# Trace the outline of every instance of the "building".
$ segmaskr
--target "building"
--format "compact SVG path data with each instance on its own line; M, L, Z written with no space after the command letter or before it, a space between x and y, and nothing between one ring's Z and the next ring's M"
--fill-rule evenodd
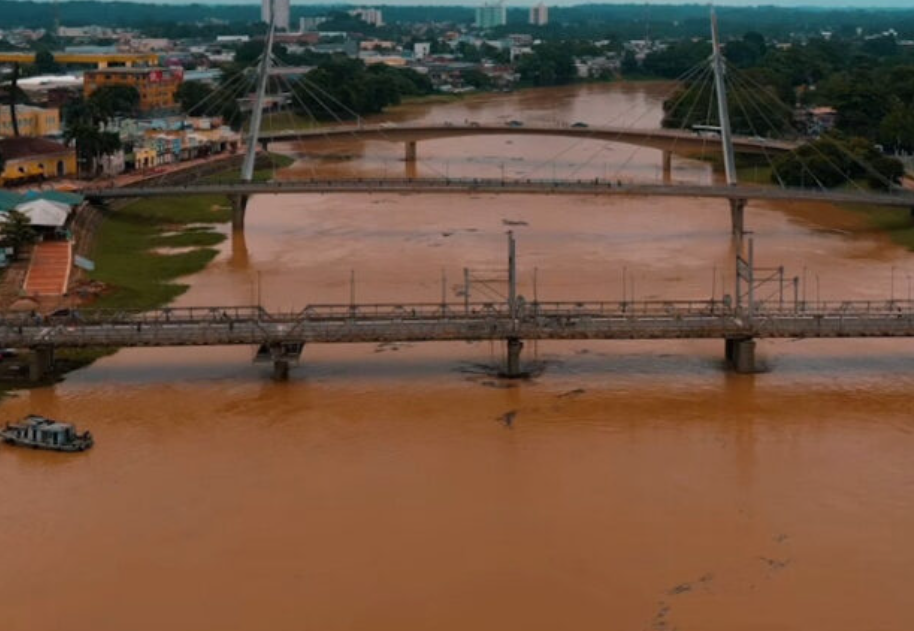
M0 153L5 161L0 181L4 186L14 184L77 175L77 162L75 149L47 139L19 137L0 139Z
M417 60L421 60L427 58L431 53L431 42L416 42L413 46L413 58Z
M87 71L84 75L84 94L87 98L96 90L104 86L115 85L123 85L135 87L140 95L140 109L144 112L174 108L176 104L175 99L175 93L183 80L183 69L179 67L173 68L108 68L103 70Z
M347 12L352 16L357 17L370 25L378 27L383 26L383 16L381 10L368 8L360 8Z
M317 31L319 26L328 20L328 18L320 16L318 17L301 17L299 24L299 31L303 33Z
M486 2L481 6L476 8L476 17L475 26L483 29L487 29L505 25L507 21L507 14L505 5L503 0L496 0L491 2Z
M262 0L261 13L262 21L268 23L271 21L272 12L275 10L275 15L274 24L277 29L289 30L290 26L290 17L291 13L290 6L290 0Z
M20 105L15 108L19 135L27 137L38 137L60 134L60 119L59 110L55 108L43 108L24 105ZM12 118L9 107L3 106L0 110L0 137L14 137L14 130L12 122Z
M549 20L549 11L547 6L542 2L530 8L529 17L529 24L537 26L544 26L548 24Z

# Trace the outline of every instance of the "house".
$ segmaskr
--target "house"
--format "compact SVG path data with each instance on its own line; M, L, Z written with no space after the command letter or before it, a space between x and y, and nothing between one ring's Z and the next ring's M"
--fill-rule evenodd
M18 131L21 136L37 137L61 134L59 109L54 108L43 108L26 105L18 105L16 109L16 120L18 124ZM10 137L14 135L11 113L9 107L1 107L0 112L0 137Z
M18 137L0 139L0 152L5 162L0 179L0 184L7 186L29 181L51 179L77 175L77 161L75 149L47 139L41 138Z

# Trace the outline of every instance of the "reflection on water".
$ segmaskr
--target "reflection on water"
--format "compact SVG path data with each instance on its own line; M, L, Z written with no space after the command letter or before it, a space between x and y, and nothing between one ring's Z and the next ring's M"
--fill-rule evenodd
M2 404L7 419L32 411L72 419L97 436L97 448L79 457L0 448L0 629L188 629L711 629L908 629L912 623L907 586L914 576L911 450L914 442L909 396L914 383L914 345L908 340L763 342L759 349L771 372L745 377L722 371L722 341L530 343L524 357L544 363L544 373L528 383L501 383L485 370L503 357L500 343L309 347L288 383L271 383L268 368L251 365L251 348L124 350L52 387L19 393ZM192 278L181 305L262 303L271 308L300 308L310 302L348 302L352 269L358 301L440 300L442 270L448 279L448 300L460 301L462 270L503 267L507 225L519 236L520 292L531 296L534 269L540 300L721 296L733 284L727 204L714 201L472 196L262 196L251 201L245 237L230 238L210 268ZM818 279L821 297L882 297L912 269L908 255L877 236L863 234L857 217L837 209L754 204L746 217L756 235L759 264ZM659 89L651 86L588 86L405 108L401 120L525 118L633 122L647 104L646 127L659 121ZM618 169L641 175L659 172L660 153L552 139L469 138L420 144L419 170L446 168L457 174L517 172L542 163L563 171L597 151L626 157L587 170ZM370 142L339 162L304 156L295 168L321 174L376 174L383 164L402 169L402 147ZM674 178L711 178L706 165L676 160Z

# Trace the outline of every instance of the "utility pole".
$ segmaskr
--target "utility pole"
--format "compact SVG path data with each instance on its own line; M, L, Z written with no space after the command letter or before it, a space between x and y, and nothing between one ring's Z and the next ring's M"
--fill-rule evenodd
M715 81L722 147L727 185L736 186L738 182L733 143L728 100L725 82L726 71L724 58L722 54L716 13L712 6L711 13L711 23L713 52L711 58ZM743 215L746 200L737 198L730 198L732 231L734 236L741 240L744 226Z
M508 305L511 317L516 319L517 315L516 288L516 246L513 231L508 231Z
M13 135L18 138L20 135L16 111L16 107L18 86L18 80L20 72L20 67L18 63L13 63L8 97L9 101L9 107L12 126Z

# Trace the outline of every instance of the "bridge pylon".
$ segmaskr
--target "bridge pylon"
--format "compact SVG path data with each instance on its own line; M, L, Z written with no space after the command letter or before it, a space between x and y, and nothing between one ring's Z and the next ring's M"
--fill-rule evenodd
M270 72L272 52L275 32L275 19L276 11L274 5L270 12L270 20L262 56L258 71L258 80L256 96L253 104L245 155L241 170L241 182L251 183L253 179L257 151L260 140L259 134L262 122L263 104ZM241 195L232 199L232 224L234 230L243 230L247 201L247 196Z
M722 148L727 186L738 186L738 177L736 168L735 155L725 78L726 74L725 62L721 47L716 13L712 7L711 11L712 51L711 63L714 74ZM744 233L744 210L747 200L734 197L730 199L731 217L731 234L735 240L741 241Z

